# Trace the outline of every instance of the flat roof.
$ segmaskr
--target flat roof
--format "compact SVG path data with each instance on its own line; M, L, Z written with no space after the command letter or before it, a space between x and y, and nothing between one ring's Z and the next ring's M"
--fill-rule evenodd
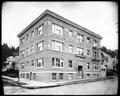
M20 37L23 33L24 35L24 31L25 32L30 28L38 21L43 17L48 14L49 15L54 17L62 21L64 21L64 22L69 24L80 29L81 30L85 31L87 33L95 36L99 38L100 39L101 39L103 38L99 35L81 26L63 17L47 9L48 10L46 10L39 16L31 23L22 31L16 36Z

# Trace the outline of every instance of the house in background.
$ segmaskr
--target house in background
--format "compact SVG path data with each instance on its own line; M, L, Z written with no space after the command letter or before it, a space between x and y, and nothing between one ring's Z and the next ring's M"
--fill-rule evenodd
M101 41L102 37L99 35L81 26L74 23L74 22L70 21L63 17L55 13L48 10L46 10L37 18L23 30L23 31L18 34L19 40L19 53L20 59L18 67L19 69L19 74L20 78L23 78L33 80L46 82L59 81L67 80L84 79L90 79L97 78L101 77L101 64L100 59L101 51L100 46L101 48Z
M110 71L112 75L114 73L112 72L113 70L116 69L115 65L116 66L116 63L115 62L117 62L117 60L115 58L113 58L109 54L106 53L107 52L101 51L101 65L102 67L105 67L101 70L102 71L102 74L105 74L105 71L104 70L106 70L106 75L107 75L107 73L109 74L108 72ZM106 68L106 69L104 69L104 68ZM103 70L103 71L102 71Z
M16 57L12 56L9 56L3 64L3 66L2 71L6 71L10 69L14 70L18 70L18 67L17 67L19 60L19 56L14 56Z

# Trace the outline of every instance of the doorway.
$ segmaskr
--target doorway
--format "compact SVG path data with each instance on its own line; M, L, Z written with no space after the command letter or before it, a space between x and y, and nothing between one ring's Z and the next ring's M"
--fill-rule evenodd
M78 79L79 79L83 78L83 66L78 66Z

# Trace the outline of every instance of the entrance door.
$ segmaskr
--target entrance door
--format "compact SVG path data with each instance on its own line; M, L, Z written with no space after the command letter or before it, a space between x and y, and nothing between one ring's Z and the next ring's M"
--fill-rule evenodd
M81 78L83 78L83 66L78 66L78 76L79 80Z

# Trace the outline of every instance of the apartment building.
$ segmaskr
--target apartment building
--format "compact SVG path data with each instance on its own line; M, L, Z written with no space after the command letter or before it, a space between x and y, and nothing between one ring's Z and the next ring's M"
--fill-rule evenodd
M61 81L66 80L87 79L97 78L101 77L101 61L100 57L101 49L100 51L101 41L102 37L99 35L67 19L51 11L47 10L46 10L30 24L21 32L18 34L19 40L19 53L20 57L19 66L19 74L20 78L22 78L39 81L44 82Z

